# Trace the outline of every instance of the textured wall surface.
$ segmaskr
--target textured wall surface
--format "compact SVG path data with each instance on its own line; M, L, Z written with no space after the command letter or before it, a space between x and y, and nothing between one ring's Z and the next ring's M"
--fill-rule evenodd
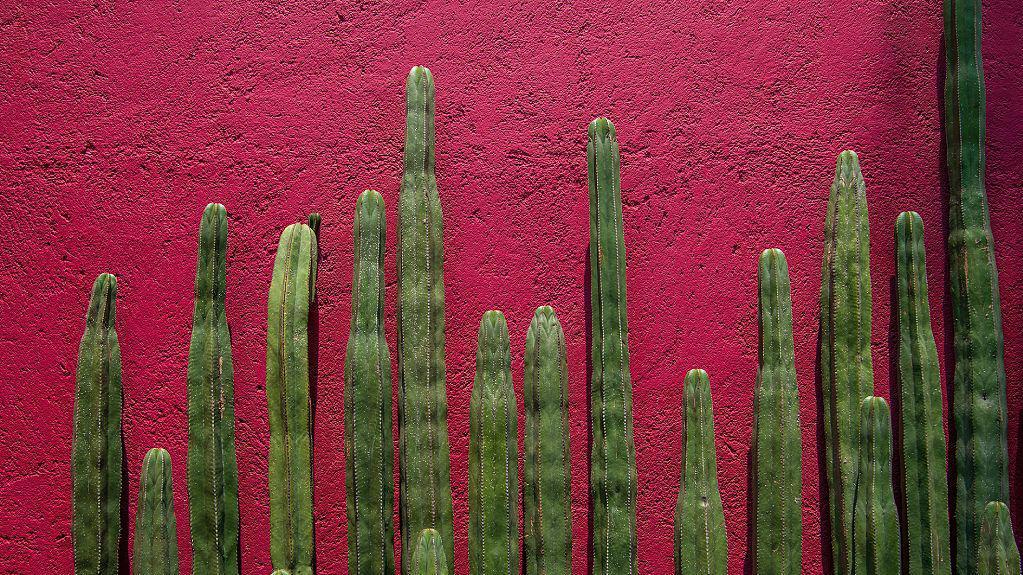
M817 319L825 208L836 155L846 146L859 150L870 198L874 309L873 342L877 392L887 396L891 377L893 228L898 211L915 208L925 220L934 321L945 379L951 358L946 287L939 97L941 16L939 0L630 1L356 2L163 1L15 2L0 6L0 227L3 231L0 300L0 454L0 573L69 573L71 568L69 459L74 370L89 286L99 271L116 272L120 282L118 325L124 360L124 409L129 515L133 519L139 467L147 447L163 445L173 456L183 571L190 565L186 484L186 371L199 217L206 202L222 201L231 213L227 307L234 345L244 574L268 574L267 421L264 386L266 297L277 238L283 227L315 209L323 213L319 377L314 421L318 573L346 573L342 362L349 324L353 206L360 190L376 187L388 201L387 336L394 350L396 205L404 130L404 78L412 64L426 64L436 74L438 174L446 224L447 361L458 574L467 575L467 419L478 320L485 309L501 308L510 320L516 390L520 391L525 332L535 306L554 304L567 331L570 369L575 572L586 572L588 467L584 278L588 235L584 128L593 116L606 114L616 122L621 141L639 488L639 560L643 574L671 572L672 521L680 454L681 381L686 369L702 366L711 374L720 472L734 575L747 568L747 475L757 343L755 281L757 254L767 246L783 248L791 266L804 450L805 573L819 573L822 562L817 400L815 389ZM1005 324L1015 521L1023 519L1021 411L1023 407L1023 159L1022 19L1015 0L991 0L985 6L985 50L988 87L989 187Z

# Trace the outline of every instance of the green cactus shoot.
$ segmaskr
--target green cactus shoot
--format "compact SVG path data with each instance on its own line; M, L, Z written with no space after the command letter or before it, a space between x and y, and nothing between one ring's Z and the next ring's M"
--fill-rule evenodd
M170 456L166 450L159 448L154 448L149 450L144 459L140 479L133 551L133 572L140 575L178 575L179 571L176 525L173 498L173 491Z
M981 525L978 542L978 557L977 574L982 575L1020 575L1021 571L1020 554L1014 537L1008 508L1004 503L995 501L987 504L981 515Z
M900 538L900 528L894 497L891 467L892 458L891 423L888 405L884 398L869 396L862 400L861 405L858 462L854 498L852 552L852 572L856 575L899 575L901 571Z
M412 555L410 575L448 575L445 547L440 535L436 530L427 528L423 530L418 539Z

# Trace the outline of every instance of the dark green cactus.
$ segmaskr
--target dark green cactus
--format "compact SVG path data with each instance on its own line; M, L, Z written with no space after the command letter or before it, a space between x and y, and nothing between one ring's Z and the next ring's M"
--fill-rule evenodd
M799 407L792 327L792 308L787 260L779 249L767 249L760 256L758 277L759 325L759 365L754 399L753 454L752 468L754 493L752 518L755 548L755 574L760 575L800 575L802 530L801 515L801 449L802 439L799 422Z
M523 500L525 565L525 575L571 575L572 526L570 502L571 479L568 422L568 390L565 342L563 330L553 309L547 305L536 310L527 334L525 357L524 397L525 411Z
M119 547L121 540L121 509L123 454L121 427L122 395L120 348L115 328L117 281L111 274L102 274L95 280L86 318L86 328L80 344L76 376L72 456L72 535L75 575L117 575L119 566Z
M852 572L856 575L899 575L901 571L900 530L892 486L891 457L891 423L888 405L883 398L870 396L863 399L861 404L858 464L854 497L852 552Z
M239 524L238 477L235 446L233 369L230 335L225 308L228 217L224 206L210 203L205 210L200 224L192 335L188 363L188 482L193 574L239 575Z
M718 485L712 402L708 375L703 369L692 369L685 376L683 395L684 408L682 424L683 446L679 491L676 508L674 533L675 575L725 575L727 571L727 545L724 514Z
M977 568L977 536L980 526L979 515L989 501L1009 502L1006 384L1003 335L997 272L985 185L986 157L986 101L981 50L981 0L944 0L946 61L945 98L945 138L949 195L948 264L953 324L954 360L952 415L954 422L955 485L956 575L973 575Z
M140 575L178 575L179 571L176 525L173 498L173 492L170 456L166 450L159 448L153 448L145 455L140 479L133 552L133 572Z
M501 311L488 311L482 317L479 330L475 375L470 402L469 470L469 565L471 575L519 575L518 476L517 409L510 368L510 346L507 324Z
M403 178L399 201L398 300L399 426L400 508L402 549L411 550L423 528L433 528L439 532L445 546L449 572L454 572L453 526L447 412L444 331L443 234L442 215L435 174L434 81L428 69L417 65L409 74L406 86L407 115ZM402 553L403 573L408 571L411 552Z
M871 325L871 285L869 271L869 229L867 217L866 189L856 154L846 150L839 157L829 199L825 230L825 251L822 276L820 334L820 367L824 413L825 465L828 487L833 563L836 575L850 575L853 489L857 462L857 440L861 399L873 394L873 373L870 349Z
M589 124L587 154L590 203L590 264L592 335L591 343L592 377L590 388L591 412L591 486L593 541L592 575L634 575L637 571L636 534L636 508L637 480L632 408L632 386L629 366L628 329L626 314L626 264L620 182L620 156L613 124L605 118L598 118Z
M271 560L275 569L290 571L295 575L311 575L314 558L313 527L313 496L311 450L311 350L309 344L310 307L314 299L317 259L317 243L313 230L305 224L291 224L282 232L274 266L268 305L267 358L267 392L270 430L269 475L271 534Z
M923 226L920 216L914 212L903 212L897 219L895 235L897 274L898 312L898 375L900 395L901 441L903 472L900 478L903 482L902 494L905 499L904 517L909 575L951 575L948 491L945 460L946 446L943 425L943 406L936 345L931 327L927 288Z
M448 575L445 547L440 535L436 530L427 528L423 530L419 537L412 555L410 575Z
M988 503L982 512L978 542L978 559L977 574L982 575L1020 575L1021 571L1020 554L1013 533L1008 507L1002 502L994 501Z
M384 335L384 259L386 222L384 200L377 191L367 190L357 199L354 222L354 265L352 295L352 316L344 369L345 385L345 436L349 571L354 575L390 575L394 573L393 527L393 448L391 402L392 387L390 355Z

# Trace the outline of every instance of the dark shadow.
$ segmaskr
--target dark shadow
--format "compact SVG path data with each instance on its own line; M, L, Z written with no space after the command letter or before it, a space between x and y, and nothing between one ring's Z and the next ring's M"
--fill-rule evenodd
M906 543L908 540L905 464L903 453L904 447L903 422L902 384L899 372L899 322L898 279L895 275L889 281L890 295L889 331L888 335L890 395L893 444L893 487L899 519L901 540ZM901 572L905 575L909 573L908 544L901 545Z
M118 549L118 561L120 573L129 573L130 566L129 533L132 528L129 521L129 509L128 488L129 474L128 470L129 466L124 462L126 452L122 424L121 443L122 464L121 467L121 487L118 496L120 500L120 520L121 526L117 543ZM123 411L123 397L122 399L122 413Z
M827 455L825 447L824 422L823 414L825 409L822 386L821 357L821 336L820 329L818 329L815 371L815 395L817 412L816 431L816 444L819 472L819 482L818 493L820 504L821 545L821 556L822 570L825 575L834 573L832 550L830 503L829 499L827 474L826 467Z
M320 297L314 284L313 289L314 295L310 302L310 309L308 321L309 378L310 386L309 392L310 402L309 424L310 428L310 445L311 465L315 447L315 418L317 402L318 377L319 335L319 301ZM315 542L316 523L315 518L315 466L311 474L314 489L313 494L314 519L313 524L313 541ZM313 264L317 266L316 278L320 278L320 265L322 258L322 251L317 248L317 261ZM320 229L318 220L313 228L316 240L319 248ZM316 568L316 548L314 543L312 561L313 573Z
M754 575L756 542L756 518L757 500L755 488L756 484L756 467L755 462L757 450L757 444L756 437L754 432L747 458L747 531L747 541L746 552L743 565L743 574L748 575ZM756 413L756 392L754 392L754 413Z
M594 528L593 517L594 500L592 496L593 490L591 483L592 448L593 436L591 412L592 404L590 400L589 388L592 384L593 366L591 349L593 344L592 337L591 267L591 250L588 242L585 259L585 267L583 283L584 291L584 301L586 352L585 359L586 369L587 399L585 407L587 426L586 457L587 495L590 503L587 515L588 532L586 549L587 557L587 573L593 573Z
M238 549L237 556L237 560L239 568L239 573L244 573L244 559L241 550L243 549L241 524L242 524L243 507L239 500L238 511L238 523L237 527L238 540L237 545ZM233 330L228 322L228 337L231 351L234 349ZM235 421L232 421L232 426L236 428L237 418L235 405L232 405L232 412L235 413ZM237 466L237 450L236 448L235 463L235 474L238 475ZM232 388L232 396L236 404L237 398L236 394ZM235 441L237 444L237 436L235 433ZM236 480L236 483L240 485L240 481Z

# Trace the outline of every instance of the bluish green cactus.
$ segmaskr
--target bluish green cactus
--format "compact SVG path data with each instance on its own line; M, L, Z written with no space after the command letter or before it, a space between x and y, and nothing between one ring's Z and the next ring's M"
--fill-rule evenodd
M138 575L178 575L179 569L176 524L173 499L173 491L170 456L166 450L159 448L154 448L149 450L144 459L140 479L133 552L133 570Z
M892 478L891 420L887 402L881 397L868 396L862 400L861 405L858 459L854 498L852 550L852 573L856 575L899 575L901 571L900 530L894 497Z
M410 575L448 575L445 547L440 535L435 529L424 529L420 535L412 555Z
M978 539L978 557L977 574L982 575L1020 575L1021 571L1020 554L1014 537L1008 508L1004 503L995 501L987 504L981 516L981 526Z

